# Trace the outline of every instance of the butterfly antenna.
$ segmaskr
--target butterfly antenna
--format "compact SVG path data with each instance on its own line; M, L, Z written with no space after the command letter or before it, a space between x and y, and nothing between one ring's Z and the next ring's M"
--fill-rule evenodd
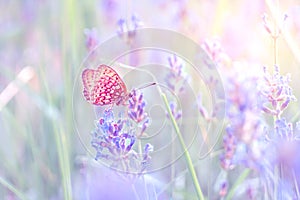
M147 84L136 89L137 90L139 90L152 86L157 84L154 82Z

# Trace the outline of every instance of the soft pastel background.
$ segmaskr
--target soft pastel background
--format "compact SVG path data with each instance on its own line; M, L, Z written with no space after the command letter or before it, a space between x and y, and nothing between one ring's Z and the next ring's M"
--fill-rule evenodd
M82 96L73 96L73 86L77 80L82 62L90 50L86 47L86 37L88 30L95 28L95 37L100 43L117 34L118 20L122 18L129 20L134 13L143 23L145 27L151 27L169 29L182 33L201 45L204 41L211 40L219 41L230 60L238 61L248 66L245 71L265 65L271 68L274 63L273 43L263 24L262 16L266 13L272 26L275 17L282 32L278 40L278 63L283 74L292 73L291 86L294 90L294 94L299 100L300 54L300 2L296 0L279 1L245 0L212 0L188 1L183 0L163 1L159 0L155 1L145 0L141 1L93 0L80 1L70 0L59 1L43 0L6 1L1 0L0 5L0 152L0 199L88 199L87 195L92 199L108 198L111 193L117 194L114 199L132 199L131 187L121 186L119 182L103 182L107 170L91 163L92 158L79 141L73 118L73 98L82 98ZM169 168L149 176L161 190L148 189L148 193L155 193L152 199L197 199L191 182L183 163L176 173L179 178L172 182ZM215 156L208 161L204 159L199 165L209 167L213 178L206 182L206 175L198 167L199 179L204 191L213 199L219 199L219 190L217 177L220 172L218 157L218 148ZM288 119L299 120L299 102L292 102L285 115ZM200 152L192 151L192 156L197 160ZM141 200L144 195L143 187L140 191ZM284 14L289 16L284 22ZM238 177L238 171L233 177Z

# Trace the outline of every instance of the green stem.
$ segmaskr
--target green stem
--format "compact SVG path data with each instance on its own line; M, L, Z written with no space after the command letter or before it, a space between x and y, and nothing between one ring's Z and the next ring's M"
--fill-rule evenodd
M226 197L225 200L229 200L232 199L232 198L234 195L239 185L247 178L251 171L250 169L245 169L242 173L238 178L234 184L231 188Z
M28 200L28 198L21 192L12 185L6 181L6 180L1 177L0 178L0 184L1 184L15 194L19 199L24 200Z
M168 102L166 95L162 92L160 92L166 107L172 123L175 129L175 131L182 147L184 151L184 153L188 167L188 169L192 177L192 180L199 200L204 200L204 197L200 186L197 177L196 172L193 165L192 160L188 151L181 133L176 121L173 115Z
M64 198L66 200L71 200L72 198L71 174L70 169L69 151L68 146L68 141L66 133L64 130L63 124L56 118L52 118L54 119L51 119L54 135L54 137L56 145L59 164L61 174L61 178L63 190ZM44 81L44 85L48 102L49 105L53 105L53 98L50 91L49 85L45 82ZM44 69L41 69L41 74L42 80L46 80L45 71Z
M176 146L175 148L176 144L173 142L172 143L171 150L171 154L172 160L175 160L176 155L174 154L176 154L175 150ZM175 172L175 165L171 165L171 180L176 180L175 177L176 173ZM175 184L176 186L175 181L172 185L171 183L171 192L172 190L171 194L172 200L175 196L175 191L176 189ZM176 136L173 130L171 134L172 134L172 136L171 141L174 141L175 136Z

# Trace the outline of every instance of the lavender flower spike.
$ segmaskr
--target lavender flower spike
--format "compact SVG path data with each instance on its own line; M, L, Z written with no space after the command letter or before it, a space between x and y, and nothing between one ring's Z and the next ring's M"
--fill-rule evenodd
M184 62L179 58L175 55L174 55L170 57L169 56L168 60L170 68L170 72L166 75L165 80L165 81L167 85L173 92L178 93L183 92L185 84L188 80L188 76L184 73Z
M134 39L136 32L136 31L138 28L143 26L143 24L141 20L135 15L132 15L131 17L131 21L123 19L124 18L119 19L117 23L119 28L117 32L117 33L121 39L122 38L128 43L129 43Z
M86 37L86 47L88 51L92 51L99 43L99 38L98 33L96 28L91 28L93 29L86 29L85 28L84 33Z
M91 145L96 149L97 153L96 160L100 158L111 159L118 159L118 157L122 157L127 155L131 150L135 142L135 137L132 129L128 129L128 131L124 131L124 125L128 125L127 124L126 120L115 120L113 113L110 109L104 112L103 118L96 122L96 130L92 132L92 138Z
M147 127L149 126L150 120L147 113L146 114L145 109L146 103L144 99L143 94L135 90L134 89L131 93L129 100L128 115L130 119L131 119L141 127L141 131L139 135L138 133L138 137L142 135Z
M289 85L290 80L290 76L289 74L284 76L280 74L279 66L275 65L274 68L274 74L270 74L267 70L265 66L264 71L264 78L260 86L260 91L262 98L263 96L262 104L263 102L262 109L265 113L275 116L278 120L279 119L283 111L287 108L288 104L292 101L296 101L296 97L292 94L292 89Z

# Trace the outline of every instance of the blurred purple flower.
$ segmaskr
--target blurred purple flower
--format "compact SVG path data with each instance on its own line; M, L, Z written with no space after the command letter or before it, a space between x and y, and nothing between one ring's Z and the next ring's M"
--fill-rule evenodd
M171 103L170 101L170 105L169 103L171 111L174 118L176 120L180 119L182 116L182 111L177 108L178 107L176 102L172 101ZM166 114L169 119L170 117L168 113L167 112Z
M245 77L239 81L236 77L230 77L226 85L228 87L226 88L228 96L227 97L227 115L230 121L230 126L235 130L234 133L238 139L246 143L251 143L254 138L254 140L261 135L256 132L261 124L260 115L260 102L258 98L258 92L255 82L257 82L257 78L253 77Z
M103 8L104 6L104 10L112 12L111 11L115 9L116 9L117 5L117 2L114 0L103 0L101 1Z
M205 40L203 44L201 45L204 50L208 55L211 60L216 64L219 66L220 65L225 66L228 61L230 60L228 55L225 52L222 46L218 40Z
M84 200L96 200L103 199L107 200L132 199L157 199L155 197L158 190L159 192L161 187L161 182L149 175L144 175L143 177L137 178L133 180L125 179L113 170L102 165L95 165L95 163L86 158L84 162L85 168L84 172L80 176L76 176L72 178L73 183L72 187L73 195L73 199ZM64 198L60 197L59 200Z
M222 182L219 193L220 197L225 197L228 191L228 183L229 182L226 181Z
M260 109L259 92L256 86L257 78L244 76L236 71L226 80L226 90L227 94L226 103L227 117L229 121L229 125L226 130L226 133L223 138L223 142L224 152L221 156L221 164L224 169L231 169L238 165L242 164L242 165L253 168L260 168L260 160L263 153L263 146L262 144L264 132L264 123L260 115L261 110Z
M102 16L106 16L102 19L107 23L111 23L110 24L115 20L119 13L118 11L119 11L120 2L119 2L116 0L102 0L97 2L99 2L99 4L98 4L100 9L96 11L100 11L98 12L101 13ZM105 25L104 23L103 25Z
M134 38L136 34L136 31L138 28L143 26L143 22L135 15L132 15L131 18L131 20L129 21L122 18L118 20L117 25L118 23L118 30L117 32L120 38L124 39L129 45Z
M290 168L296 166L297 162L299 162L300 158L297 154L297 153L300 149L300 141L299 134L295 133L292 123L287 122L285 118L281 118L283 119L277 119L275 122L274 131L272 131L267 135L267 139L269 143L269 149L273 149L274 154L269 156L268 158L270 162L273 166L277 164L283 165ZM297 127L297 131L299 132L299 130Z
M236 152L237 139L236 138L231 128L227 126L226 133L223 138L223 144L224 152L221 156L220 158L221 164L222 167L227 170L232 169L236 166L235 165L233 162L233 158Z
M212 115L208 113L208 112L204 105L203 106L202 98L201 94L199 94L197 100L198 109L203 118L208 121L211 120L212 116L213 118L215 113L212 114Z
M263 25L268 34L270 34L274 39L278 38L281 33L282 29L283 26L288 17L288 15L286 14L283 15L282 20L276 23L276 26L278 27L274 27L274 25L270 21L268 15L265 13L264 13L262 19L263 21Z
M175 93L177 94L181 92L183 92L185 84L186 84L188 80L188 76L184 73L184 62L179 58L175 55L172 55L174 56L168 58L170 69L170 71L165 78L166 83L169 88Z
M143 158L142 161L142 165L143 167L141 171L144 171L147 166L150 162L151 158L150 153L153 152L154 148L150 143L147 143L144 148Z
M264 173L261 173L264 182L268 183L266 186L268 192L273 196L277 190L276 196L277 194L278 199L299 199L299 188L300 172L299 168L300 158L298 154L300 150L300 142L295 133L292 124L287 122L284 118L275 121L275 125L274 130L270 132L267 136L266 153L262 162L264 165ZM279 170L279 173L273 173L277 170L275 169ZM277 188L276 190L273 188Z
M281 75L280 72L279 68L276 64L274 67L274 72L275 73L271 74L267 71L266 67L264 67L264 78L261 83L260 86L260 91L262 98L263 106L262 108L265 113L272 115L279 119L282 113L287 107L291 100L292 101L296 101L296 99L292 92L292 88L289 85L290 80L291 82L290 75L291 74L289 74L285 76Z
M93 50L99 43L99 39L98 32L96 28L91 28L93 29L86 29L85 28L84 33L86 37L86 44L85 42L86 47L89 52Z
M23 0L25 1L19 2L21 3L22 13L22 18L25 22L27 24L31 23L35 18L36 20L37 12L36 6L41 6L41 1Z

